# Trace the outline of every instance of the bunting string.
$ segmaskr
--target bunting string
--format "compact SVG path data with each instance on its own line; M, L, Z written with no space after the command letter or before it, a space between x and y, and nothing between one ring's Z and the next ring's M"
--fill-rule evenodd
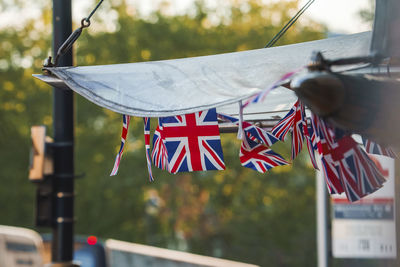
M287 134L291 132L291 159L294 160L302 149L305 140L313 168L318 169L316 153L320 156L326 184L330 194L338 194L345 193L349 201L353 202L381 188L385 180L379 169L366 153L378 154L395 158L397 154L389 147L385 147L363 138L364 150L352 137L343 131L333 127L323 119L311 113L311 117L307 118L304 105L301 101L297 100L287 114L269 132L253 124L243 120L243 109L250 104L263 101L268 93L301 70L303 68L286 74L272 86L249 99L244 103L239 101L239 118L216 112L216 108L189 114L159 118L159 124L154 133L153 142L153 151L150 153L150 118L144 118L144 133L147 164L150 182L154 180L151 167L151 160L158 167L173 173L188 171L221 170L225 169L218 127L218 119L238 125L238 137L241 141L239 156L242 166L264 173L274 167L291 164L269 148L278 141L285 141ZM130 119L128 115L123 115L123 124L120 149L116 157L111 175L117 174L126 141Z

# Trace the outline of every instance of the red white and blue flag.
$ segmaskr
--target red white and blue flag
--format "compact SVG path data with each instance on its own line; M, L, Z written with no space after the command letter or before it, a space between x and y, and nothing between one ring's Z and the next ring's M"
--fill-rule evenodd
M294 160L301 151L303 146L304 138L304 119L303 115L304 111L304 105L299 101L297 101L295 105L296 106L296 110L295 112L291 130L292 134L292 148L291 159Z
M291 130L293 126L294 120L296 113L296 111L299 105L299 101L297 101L292 107L290 111L286 114L284 118L283 118L272 128L271 133L277 138L282 141L284 141L286 136Z
M312 114L311 119L311 128L313 132L311 135L311 139L313 142L313 148L317 147L318 151L321 156L322 169L324 173L325 181L330 194L340 194L344 191L339 173L336 162L332 158L331 152L337 145L334 141L333 131L329 129L327 124L316 115Z
M321 159L327 185L331 194L338 194L345 192L349 201L354 202L380 188L385 180L373 161L368 156L354 140L351 136L344 136L338 139L335 135L335 131L325 121L312 114L312 127L316 135L315 139L317 140L318 149L321 155Z
M243 140L242 140L239 157L242 166L255 170L261 173L265 173L270 169L277 166L281 166L289 164L283 157L276 153L266 146L262 144L257 143L253 141L245 135Z
M130 116L128 115L123 115L123 124L121 138L121 143L119 151L115 159L115 161L113 169L110 175L111 176L117 175L119 167L123 152L126 141L130 119Z
M164 140L162 136L162 131L163 127L161 122L159 118L159 124L157 128L154 133L153 140L153 148L151 156L152 156L153 163L160 169L169 171L168 166L168 155Z
M338 165L339 174L348 199L349 201L354 202L367 195L374 192L381 187L385 180L385 179L373 161L369 157L350 136L346 136L338 140L338 145L332 152L333 159Z
M304 128L305 121L304 110L304 106L298 99L289 112L272 128L271 133L277 138L282 141L284 141L287 135L290 131L292 134L292 151L291 156L292 160L300 153L303 145L305 135Z
M318 117L319 123L318 122L319 126L320 145L322 145L321 149L323 150L323 151L327 149L328 151L333 149L337 147L338 145L336 139L339 139L335 136L335 132L333 128L329 125L322 119ZM326 152L321 152L324 153Z
M331 154L328 154L321 157L322 169L327 187L330 194L340 194L344 192L341 179L340 178L340 174L335 162L332 158Z
M247 122L243 122L243 129L247 137L248 137L253 141L264 144L264 145L269 147L271 146L279 140L274 136L268 132L261 128L252 124Z
M319 121L318 117L311 112L310 125L308 125L308 127L309 135L311 136L311 140L314 150L320 153L321 155L321 153L318 149L319 145L320 147L319 129Z
M253 124L244 121L242 124L242 129L247 137L251 139L253 141L259 143L261 143L267 146L271 146L279 140L275 137L275 136L263 129ZM223 121L230 122L238 125L240 123L238 118L233 117L225 114L219 113L218 114L218 118Z
M372 154L381 155L393 158L397 158L397 156L393 149L390 147L385 147L378 144L368 139L364 138L362 138L363 143L367 153Z
M315 169L319 170L315 155L315 146L313 145L312 136L313 135L312 126L310 125L308 125L308 120L305 113L305 109L303 109L302 116L303 125L303 129L304 135L306 139L306 142L310 158L312 164ZM315 140L315 135L314 138Z
M224 162L217 118L216 108L208 110L190 114L161 118L159 119L163 129L159 129L161 134L159 137L164 142L168 157L168 166L169 172L174 173L188 171L223 170L226 167Z
M146 158L149 176L149 180L151 181L155 181L154 180L152 173L151 165L150 148L150 119L149 117L145 117L143 118L144 122L144 132L145 144L145 148Z

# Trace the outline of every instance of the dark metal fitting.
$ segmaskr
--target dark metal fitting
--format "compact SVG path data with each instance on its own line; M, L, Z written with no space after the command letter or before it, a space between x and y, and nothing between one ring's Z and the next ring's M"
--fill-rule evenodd
M49 143L49 146L52 147L66 147L73 146L73 142L52 142L54 143Z
M56 194L57 198L70 198L75 196L75 194L70 192L59 192Z
M51 73L48 70L44 69L44 68L49 67L54 67L53 63L52 62L52 56L49 56L48 58L44 60L43 68L44 67L42 70L44 72L47 74Z
M311 59L311 63L308 64L307 67L309 71L314 71L329 70L329 65L328 63L323 56L321 52L317 51L314 51L312 54Z
M56 221L58 224L67 223L73 223L75 222L75 218L71 218L57 217Z
M89 19L87 18L85 18L81 20L81 28L85 28L89 27L91 23Z
M76 176L72 173L57 173L53 175L55 176L53 177L62 178L73 178Z

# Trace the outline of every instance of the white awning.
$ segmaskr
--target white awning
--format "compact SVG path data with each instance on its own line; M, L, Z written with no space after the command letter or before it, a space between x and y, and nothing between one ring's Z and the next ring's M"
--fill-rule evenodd
M365 56L369 54L371 32L350 35L284 46L208 56L169 60L137 63L76 67L64 67L48 68L49 71L74 91L98 105L122 114L143 117L162 117L190 113L215 107L228 106L218 109L227 113L233 114L237 113L238 107L237 102L246 98L270 86L284 74L307 64L313 51L321 51L326 59L356 56ZM267 98L266 102L246 109L247 115L269 114L290 109L295 99L294 93L286 89L280 88ZM61 83L58 79L53 79L53 83L47 78L42 75L34 76L51 84Z

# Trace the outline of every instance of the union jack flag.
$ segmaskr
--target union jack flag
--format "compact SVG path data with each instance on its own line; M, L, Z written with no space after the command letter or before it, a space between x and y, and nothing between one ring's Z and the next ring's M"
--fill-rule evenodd
M283 118L272 128L271 133L280 140L284 141L286 136L291 130L293 126L294 120L296 113L296 111L298 107L300 102L298 100L292 107L290 111L286 114L284 118Z
M380 188L385 181L383 176L375 164L350 136L346 136L338 140L338 145L332 152L333 160L338 163L338 169L348 200L352 202L356 201Z
M341 179L340 178L340 174L335 162L332 158L331 154L326 154L328 155L323 155L321 158L322 168L324 175L325 180L328 190L330 194L340 194L344 192Z
M336 139L335 133L332 127L326 123L322 118L317 117L319 129L319 138L320 142L319 142L321 153L324 154L329 153L329 151L337 147L338 145Z
M322 151L321 153L318 149L319 145L320 147L319 129L319 118L311 112L310 124L308 128L314 150L318 151L321 155Z
M364 138L362 138L363 143L366 150L368 154L374 154L381 155L393 158L397 158L397 156L393 149L390 147L384 147L368 139Z
M243 127L244 131L249 138L253 141L255 141L264 144L264 145L269 147L271 146L279 140L274 136L268 132L259 127L247 122L243 122Z
M304 111L304 106L300 101L296 101L296 109L292 125L292 130L291 128L292 136L292 151L291 156L292 160L301 152L304 140L304 132L303 134L304 126L304 119L303 115Z
M313 126L309 127L308 122L308 120L305 113L305 109L303 109L302 116L303 126L303 130L306 140L308 150L310 158L312 164L315 169L319 170L317 162L315 156L315 148L313 144L312 137L313 134L312 127ZM315 135L314 138L315 140Z
M149 179L150 181L154 181L154 179L152 173L151 165L150 152L150 119L149 117L145 117L143 118L144 122L144 129L145 147L146 156L148 171L149 175Z
M114 166L110 175L111 176L115 176L118 172L119 167L123 152L127 136L130 119L130 116L126 115L123 115L123 125L121 137L121 142L120 149L115 159L115 161Z
M239 156L240 160L242 166L255 170L261 173L264 173L273 167L285 165L290 164L284 158L267 147L261 144L259 144L253 141L246 136L245 136L242 142Z
M238 124L239 120L239 119L236 118L226 114L221 113L217 113L217 118L221 120L222 121L229 122L233 123Z
M170 117L160 118L162 126L161 137L164 141L168 157L169 172L174 173L188 171L221 170L225 169L217 119L216 108L195 113Z
M157 128L154 133L153 139L153 143L152 158L154 165L163 170L168 170L169 172L168 163L168 155L166 147L164 138L162 136L163 129L161 120L159 118L159 124Z
M323 169L325 180L330 194L340 194L344 191L338 170L336 162L332 158L331 152L333 148L337 147L337 144L334 142L333 131L328 129L328 125L316 115L312 114L311 119L312 138L314 148L317 147L318 151L321 156L322 169Z
M242 124L242 128L248 138L258 143L262 143L267 146L271 146L278 141L278 139L270 133L259 127L253 124L244 121ZM239 120L238 119L228 115L224 114L218 113L218 118L224 121L233 122L231 123L239 124Z

